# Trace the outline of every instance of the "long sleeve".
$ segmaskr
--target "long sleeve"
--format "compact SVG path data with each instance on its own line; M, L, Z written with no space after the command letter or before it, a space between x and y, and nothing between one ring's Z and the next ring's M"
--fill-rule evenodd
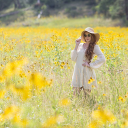
M94 55L95 53L98 57L97 60L96 60L92 63L90 63L90 68L94 68L95 69L100 67L105 61L105 57L101 50L100 51L100 47L97 45L95 45L94 50Z
M71 53L71 57L72 61L75 61L76 63L77 55L77 51L76 50L72 50Z
M80 43L77 50L75 50L75 49L71 51L71 57L72 61L75 61L76 62L78 54L79 53L77 53L80 48L81 47L83 43Z

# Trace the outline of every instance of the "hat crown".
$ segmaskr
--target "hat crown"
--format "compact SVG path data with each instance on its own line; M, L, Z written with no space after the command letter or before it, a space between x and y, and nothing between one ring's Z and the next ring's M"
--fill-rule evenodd
M89 27L88 26L85 30L85 31L94 32L93 28Z

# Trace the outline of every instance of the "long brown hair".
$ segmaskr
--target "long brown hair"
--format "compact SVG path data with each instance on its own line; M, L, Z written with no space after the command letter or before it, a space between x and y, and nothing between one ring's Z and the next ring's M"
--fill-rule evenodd
M90 33L91 35L91 40L87 49L85 53L85 56L89 61L90 64L92 57L94 53L93 54L94 47L96 44L96 39L95 35Z

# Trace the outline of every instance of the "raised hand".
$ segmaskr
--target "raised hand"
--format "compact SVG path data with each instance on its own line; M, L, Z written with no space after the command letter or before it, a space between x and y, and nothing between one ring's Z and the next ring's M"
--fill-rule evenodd
M77 40L76 38L75 44L76 42L75 49L76 50L77 50L79 45L81 41L81 37L80 36Z
M78 40L77 38L75 42L77 46L79 45L81 41L81 37L78 38Z

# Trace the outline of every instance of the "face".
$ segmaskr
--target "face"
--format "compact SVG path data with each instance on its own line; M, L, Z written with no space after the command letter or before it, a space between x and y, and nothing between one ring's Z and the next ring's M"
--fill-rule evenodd
M85 41L89 43L91 40L91 34L89 32L85 32L84 35Z

